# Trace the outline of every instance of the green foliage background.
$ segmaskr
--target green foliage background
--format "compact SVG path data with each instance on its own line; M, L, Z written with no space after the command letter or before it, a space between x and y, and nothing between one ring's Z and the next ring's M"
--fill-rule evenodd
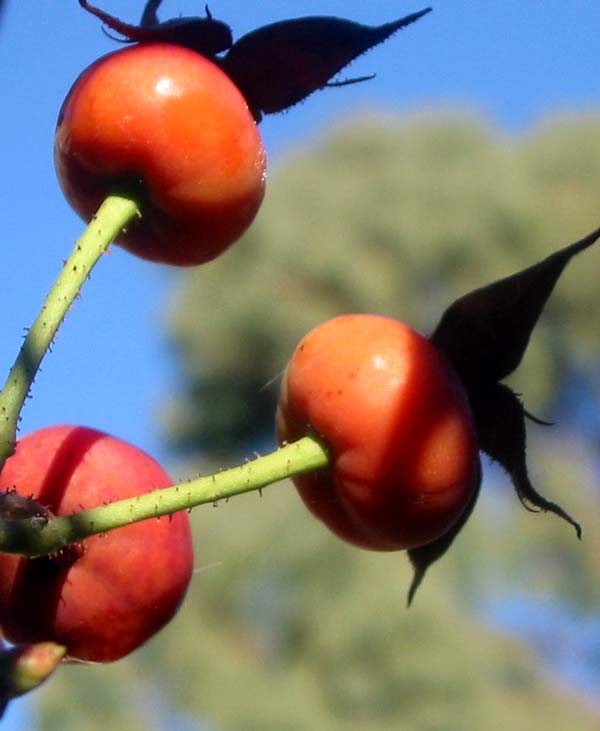
M529 453L533 479L542 493L557 500L584 524L584 542L577 543L571 529L553 516L533 516L521 509L505 477L488 470L482 501L449 555L431 570L410 611L404 608L410 574L405 555L362 552L341 543L306 513L292 488L284 484L193 513L198 566L187 601L175 621L141 651L111 667L66 668L39 693L41 728L88 731L104 728L151 729L207 728L222 731L382 731L491 731L510 728L598 729L598 711L541 670L532 651L495 631L476 609L497 597L515 592L546 603L560 599L585 617L599 610L600 533L598 523L597 434L582 428L567 405L576 373L591 394L597 389L600 251L592 250L573 262L559 284L515 381L530 410L544 417L559 415L563 424L552 429L533 427ZM232 462L271 442L277 379L296 343L308 329L327 318L348 311L376 311L396 316L428 332L454 297L533 262L600 225L600 119L559 120L521 139L506 139L478 120L457 117L358 119L290 156L271 175L266 203L250 233L220 260L184 274L174 295L167 326L181 371L181 390L166 407L162 426L182 460L179 472Z
M561 121L520 140L506 140L480 122L465 118L367 119L355 122L290 157L271 177L265 205L246 238L224 257L184 276L173 307L169 326L182 368L185 392L170 408L167 433L177 447L231 456L260 430L270 435L277 378L298 340L323 319L350 311L379 312L396 316L421 330L431 331L447 305L458 296L527 265L595 228L600 222L598 195L600 176L600 133L594 120ZM594 368L597 364L598 322L589 316L597 289L597 266L585 259L574 262L556 291L516 381L532 411L549 408L570 367Z

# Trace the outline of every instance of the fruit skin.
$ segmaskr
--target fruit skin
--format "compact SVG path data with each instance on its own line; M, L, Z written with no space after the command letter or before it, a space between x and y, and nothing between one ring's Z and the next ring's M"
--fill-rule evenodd
M426 338L397 320L381 316L356 314L334 318L315 328L299 344L285 370L277 413L277 427L280 443L289 442L311 433L322 439L331 452L331 468L293 478L306 507L342 539L361 547L376 550L397 550L425 545L445 533L456 522L468 504L478 481L478 450L474 424L467 398L457 375L439 351Z
M266 158L258 129L243 97L232 81L211 61L189 49L165 43L131 46L100 58L78 77L62 105L55 137L55 168L67 201L86 222L90 220L107 194L121 190L141 196L141 216L115 242L133 253L148 260L182 266L195 265L211 260L238 239L253 221L264 195Z
M32 559L0 553L0 624L7 639L17 643L52 641L66 646L69 657L87 661L104 662L115 660L131 652L148 639L171 619L183 598L192 573L193 559L189 520L185 511L172 516L149 520L119 528L104 535L93 536L55 556ZM54 514L65 515L123 498L139 495L171 484L169 476L152 458L132 445L93 429L74 426L53 426L32 433L22 438L0 474L0 490L16 490L19 495L31 497L48 506Z

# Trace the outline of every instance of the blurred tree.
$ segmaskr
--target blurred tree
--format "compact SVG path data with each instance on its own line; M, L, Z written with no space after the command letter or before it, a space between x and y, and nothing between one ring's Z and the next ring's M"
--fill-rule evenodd
M532 473L537 486L584 522L585 541L578 543L569 527L552 516L533 516L521 509L506 479L489 472L481 502L450 554L432 570L409 613L404 608L410 572L404 555L362 552L340 543L309 515L286 484L193 513L198 567L189 596L176 620L141 651L110 667L68 667L39 693L41 727L48 731L94 731L106 728L236 731L378 731L399 727L406 731L503 731L507 728L597 730L598 713L542 675L532 652L494 632L474 609L515 591L546 603L558 595L588 613L599 610L600 534L592 517L599 512L593 448L578 432L534 427L531 441ZM600 180L600 121L559 122L526 139L508 142L474 120L454 119L410 122L363 120L292 156L274 173L265 207L250 234L223 259L185 274L171 310L170 333L182 366L182 397L172 405L166 427L174 445L222 461L271 437L277 378L297 340L314 324L347 310L385 311L430 331L446 304L467 290L520 268L600 224L596 203ZM591 372L598 355L596 266L591 251L585 260L572 262L520 372L527 399L546 412L570 371Z
M364 552L342 544L306 513L292 489L283 485L266 490L264 496L250 495L193 514L198 548L197 572L190 593L177 619L157 638L129 658L110 667L68 667L40 692L42 728L46 731L98 731L103 728L196 729L222 731L301 731L316 728L332 731L377 731L396 728L411 731L503 731L507 728L584 730L598 729L598 716L581 700L543 679L531 652L501 636L466 609L469 599L480 598L486 587L498 590L517 550L531 552L536 546L515 530L522 525L504 501L486 496L454 553L433 569L410 612L404 607L410 572L404 555ZM545 544L541 537L537 552L558 556L554 541L561 531L582 549L557 519L527 516L529 522L555 531ZM524 560L515 580L533 586L540 564L537 558L526 577ZM520 537L519 549L506 548ZM508 549L508 563L499 563ZM595 504L583 498L588 510Z
M169 406L164 430L175 448L235 460L257 439L270 438L278 378L297 341L315 324L346 311L376 311L398 317L428 332L454 297L530 264L562 245L576 239L600 224L597 192L600 188L600 120L559 121L524 139L505 140L478 121L458 117L443 119L362 119L289 157L271 176L265 205L247 236L218 261L185 273L171 309L169 329L182 371L183 390ZM569 373L590 372L598 365L598 327L589 310L597 303L597 267L593 251L572 264L555 293L516 378L516 390L523 392L529 409L548 416L562 393Z

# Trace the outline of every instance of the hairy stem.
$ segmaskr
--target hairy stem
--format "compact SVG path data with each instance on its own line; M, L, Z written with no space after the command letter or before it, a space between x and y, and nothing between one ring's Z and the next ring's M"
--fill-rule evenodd
M60 516L44 521L34 519L0 520L0 552L21 554L31 557L52 553L67 544L129 524L152 518L156 518L204 504L211 503L244 493L260 489L285 478L327 467L328 455L323 445L311 437L304 437L269 454L237 467L209 476L150 492L144 495L118 501L97 508L85 510L70 516Z
M97 261L110 243L136 214L138 209L137 203L128 197L108 196L82 236L76 243L74 250L64 264L63 268L47 296L38 315L26 336L0 395L0 469L14 450L19 417L24 403L45 354L51 345L59 326Z

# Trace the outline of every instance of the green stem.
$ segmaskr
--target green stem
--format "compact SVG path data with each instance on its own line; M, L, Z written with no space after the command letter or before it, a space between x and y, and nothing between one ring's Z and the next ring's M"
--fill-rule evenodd
M305 437L270 454L237 467L212 475L99 507L82 511L70 516L59 516L45 522L34 519L0 520L0 552L22 554L30 557L52 553L70 543L126 525L151 518L155 518L204 504L211 503L250 491L258 490L279 480L326 467L328 463L328 455L324 446L311 437Z
M37 317L28 332L0 395L0 470L6 459L14 452L19 416L42 360L50 346L63 319L98 259L117 235L136 214L138 209L137 203L132 199L118 196L108 196L79 240L47 296Z

